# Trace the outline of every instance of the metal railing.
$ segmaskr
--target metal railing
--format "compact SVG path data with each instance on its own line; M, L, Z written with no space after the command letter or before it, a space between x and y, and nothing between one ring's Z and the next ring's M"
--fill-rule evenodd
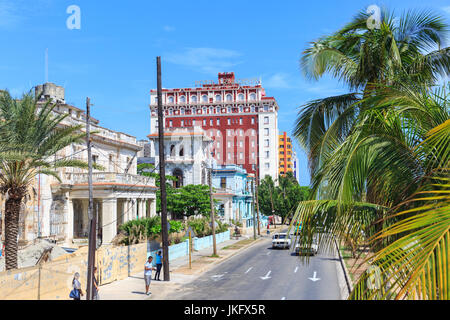
M144 176L124 173L104 172L92 173L92 183L116 183L136 185L142 185L155 186L155 178ZM66 173L64 179L65 183L73 184L86 183L88 182L88 173Z

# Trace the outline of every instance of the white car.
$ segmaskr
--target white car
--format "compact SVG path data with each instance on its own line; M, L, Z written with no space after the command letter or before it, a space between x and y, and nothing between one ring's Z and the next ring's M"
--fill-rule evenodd
M277 233L273 235L272 240L272 248L290 248L291 242L291 238L289 234L285 233Z
M306 244L302 245L301 244L297 242L297 243L295 246L295 253L296 255L305 254L316 255L318 251L318 241L317 237L313 237L313 240L310 248L307 248Z

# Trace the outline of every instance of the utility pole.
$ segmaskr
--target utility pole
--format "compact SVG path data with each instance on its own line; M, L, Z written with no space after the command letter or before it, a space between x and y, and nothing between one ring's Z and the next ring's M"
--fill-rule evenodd
M256 175L256 192L255 190L256 196L256 203L257 217L258 233L259 237L261 235L260 230L260 225L259 208L259 200L258 196L259 186L259 177L258 173L259 169L259 164L257 164Z
M251 183L252 196L253 202L252 200L253 216L253 226L254 240L256 240L256 222L257 224L256 217L256 209L255 211L256 202L255 193L254 180L252 180Z
M92 300L93 296L93 285L94 267L95 261L96 239L96 221L97 219L96 214L94 217L93 202L93 197L92 174L92 156L91 152L90 129L90 100L88 97L86 100L86 138L87 142L88 162L88 179L89 201L88 209L89 227L88 261L87 282L87 300Z
M213 255L216 256L217 256L216 240L215 233L215 212L213 202L212 183L212 164L211 167L209 169L209 180L208 178L210 195L211 217L212 231L213 241Z
M162 102L162 95L161 72L161 57L157 55L157 93L158 115L158 123L159 145L159 155L160 177L161 210L161 229L162 235L163 257L163 269L164 281L170 281L169 265L169 261L168 257L169 253L168 246L168 234L167 209L166 188L165 165L164 131L163 107Z

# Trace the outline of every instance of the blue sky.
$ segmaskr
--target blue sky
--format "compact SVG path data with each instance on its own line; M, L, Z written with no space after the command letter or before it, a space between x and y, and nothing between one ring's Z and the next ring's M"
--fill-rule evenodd
M111 129L128 133L142 140L149 133L150 119L148 106L150 89L156 88L156 56L162 56L163 88L192 87L196 80L217 80L217 72L234 71L237 78L261 78L267 94L276 98L280 107L278 128L291 134L299 106L310 100L346 92L345 88L328 76L315 83L304 79L300 72L298 63L301 53L310 42L341 27L357 13L372 4L389 7L399 13L406 9L431 9L450 20L450 2L438 0L420 1L416 0L400 1L259 1L239 0L154 1L20 0L0 0L0 36L3 41L0 53L0 88L7 88L15 97L45 81L45 51L48 47L49 63L49 81L66 87L66 101L84 109L86 96L91 97L93 116L100 120L100 124ZM72 4L81 8L81 30L69 30L65 24L70 15L65 11ZM304 152L296 144L296 148L300 161L300 181L302 185L310 184Z

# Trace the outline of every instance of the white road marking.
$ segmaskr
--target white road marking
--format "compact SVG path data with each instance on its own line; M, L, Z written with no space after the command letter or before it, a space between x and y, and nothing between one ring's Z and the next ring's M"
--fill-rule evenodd
M314 282L318 281L319 280L321 279L316 277L317 272L315 271L314 270L314 274L312 278L307 278L313 281Z
M271 252L270 251L266 253L268 254L265 255L270 255Z
M263 277L259 277L263 280L265 280L271 278L269 275L270 275L271 271L270 271Z
M294 273L296 273L298 269L298 267L296 267Z
M281 300L285 300L287 298L283 297L282 296Z
M254 267L250 267L245 273L246 274Z

